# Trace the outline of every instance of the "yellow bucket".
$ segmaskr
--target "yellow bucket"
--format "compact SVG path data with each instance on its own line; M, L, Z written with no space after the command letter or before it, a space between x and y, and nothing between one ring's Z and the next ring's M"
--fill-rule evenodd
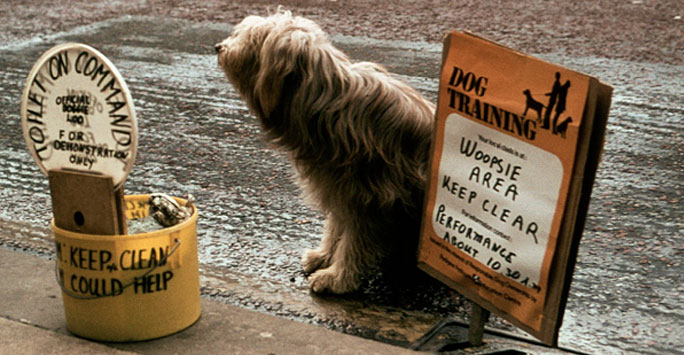
M62 290L67 326L72 333L89 339L118 342L147 340L164 336L183 330L196 322L200 315L200 296L196 225L197 211L195 207L191 218L177 225L152 232L128 235L105 236L76 233L64 230L50 223L56 238L57 274ZM141 218L147 215L149 194L125 196L127 219ZM176 199L182 206L187 201Z

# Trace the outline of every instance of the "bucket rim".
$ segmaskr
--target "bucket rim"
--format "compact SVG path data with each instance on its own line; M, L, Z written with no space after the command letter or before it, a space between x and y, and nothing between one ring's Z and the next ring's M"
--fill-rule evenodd
M198 213L196 206L192 204L193 212L189 219L179 224L172 226L149 232L120 235L101 235L75 232L66 230L56 226L54 218L51 219L50 226L54 233L63 236L74 239L89 240L95 239L102 240L112 240L127 239L125 240L152 238L162 236L166 236L173 233L180 232L187 229L192 225L197 223ZM151 194L135 194L133 195L125 195L123 200L128 201L148 200ZM180 204L185 205L188 201L179 197L171 196Z

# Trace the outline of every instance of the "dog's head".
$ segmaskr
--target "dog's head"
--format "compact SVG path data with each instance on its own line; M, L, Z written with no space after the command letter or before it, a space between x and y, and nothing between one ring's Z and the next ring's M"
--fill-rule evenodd
M320 27L308 19L293 16L287 11L280 11L267 17L250 16L234 27L231 36L215 46L218 56L218 62L229 80L258 117L266 120L288 91L295 91L306 75L316 75L312 72L314 63L325 60L322 48L332 47Z

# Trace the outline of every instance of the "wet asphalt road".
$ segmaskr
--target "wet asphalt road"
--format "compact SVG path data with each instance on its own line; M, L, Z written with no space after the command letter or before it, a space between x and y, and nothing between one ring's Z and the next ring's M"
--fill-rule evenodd
M411 343L447 314L467 319L465 299L423 275L412 276L409 288L381 277L366 280L366 291L345 297L315 297L309 293L298 261L302 249L317 246L323 217L303 204L290 180L291 171L284 157L261 142L258 125L217 68L212 46L230 32L230 25L249 11L264 13L259 4L233 4L231 14L218 19L210 6L153 6L147 3L127 2L123 4L71 6L51 5L36 9L0 5L4 20L0 50L0 118L5 125L0 132L0 246L51 256L51 237L48 227L51 211L47 179L40 173L24 145L19 116L19 101L27 73L42 52L60 42L75 41L91 44L108 56L121 72L131 90L137 111L140 136L138 157L124 189L129 194L162 191L179 196L195 194L200 214L198 229L203 295L244 307L402 345ZM651 21L662 36L646 41L639 18L634 15L641 3L624 1L612 10L633 22L634 33L596 31L602 45L582 40L593 26L566 26L564 31L536 24L525 27L509 19L481 30L476 23L466 27L548 60L598 77L615 88L602 163L599 170L560 338L560 345L594 353L644 352L649 353L677 352L684 350L684 201L684 128L684 48L675 35L684 32L684 5L642 9L643 22ZM330 14L344 13L330 4L302 2L296 8L322 22L333 35L333 42L356 59L377 61L435 101L441 46L428 25L411 32L412 21L427 20L430 10L397 12L378 17L378 31L368 33L368 23L374 22L360 10L348 15L348 24ZM538 32L552 40L535 42L524 36L526 30ZM504 322L495 318L488 324L494 328L512 329ZM568 43L585 50L563 50L558 43ZM515 13L514 18L525 19L535 9ZM37 21L44 12L51 29ZM657 9L662 21L646 17ZM392 38L391 21L401 29ZM607 24L619 21L605 14Z

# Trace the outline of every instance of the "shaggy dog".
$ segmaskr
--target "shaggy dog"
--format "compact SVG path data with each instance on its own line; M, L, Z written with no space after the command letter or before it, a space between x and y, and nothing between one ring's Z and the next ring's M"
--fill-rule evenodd
M315 292L346 293L359 288L362 275L389 258L414 267L434 119L434 106L407 85L391 76L383 67L369 62L352 63L348 57L332 45L325 34L314 22L280 10L269 17L249 16L234 28L232 35L215 46L219 63L231 83L258 119L267 139L287 153L296 170L299 183L307 200L326 214L325 230L322 242L316 250L306 250L302 258L303 269L309 276L310 288Z

